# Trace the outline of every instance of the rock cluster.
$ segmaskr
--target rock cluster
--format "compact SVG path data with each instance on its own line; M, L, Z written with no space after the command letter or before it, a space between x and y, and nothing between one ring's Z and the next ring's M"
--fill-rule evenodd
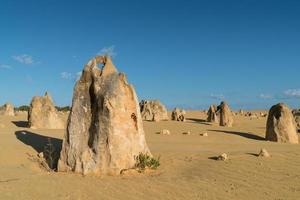
M128 83L125 74L119 73L108 56L97 56L85 65L82 75L75 85L72 106L68 121L67 130L64 138L63 145L58 165L58 171L72 171L83 174L92 174L96 175L109 174L113 175L120 174L121 170L133 168L136 162L134 158L141 153L151 155L146 142L138 100L133 86ZM98 64L103 65L102 69L98 68Z
M30 128L35 129L41 128L48 129L61 129L65 128L65 123L63 119L63 116L61 116L55 107L52 99L50 95L46 91L45 96L36 96L32 99L28 113L28 124Z
M170 131L166 129L164 129L160 131L159 134L164 135L171 135Z
M221 103L219 106L211 105L207 113L207 121L213 123L219 123L220 126L231 127L232 127L233 123L233 113L226 102L221 102Z
M267 126L266 133L266 140L277 142L290 143L298 143L298 133L297 135L295 120L293 116L291 111L287 105L282 103L273 106L270 110L268 116L267 123L266 128Z
M166 107L157 100L149 100L151 101L146 100L142 100L139 105L140 105L140 109L142 118L143 120L152 121L156 121L168 120L168 116Z
M172 111L171 118L173 121L180 121L184 122L185 120L185 116L186 112L184 110L177 108L176 108Z

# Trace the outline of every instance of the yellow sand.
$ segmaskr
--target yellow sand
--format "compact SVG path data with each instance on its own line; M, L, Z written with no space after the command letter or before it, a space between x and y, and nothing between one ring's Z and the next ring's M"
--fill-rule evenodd
M49 136L53 142L60 143L64 133L64 130L33 130L24 128L26 116L8 117L0 116L0 199L71 199L128 199L132 200L139 199L161 199L165 200L184 199L199 199L242 200L246 199L275 200L300 199L300 145L281 144L269 142L263 140L265 129L266 118L250 120L250 117L235 116L235 125L231 128L224 128L204 122L206 117L204 113L199 111L194 111L187 114L189 119L186 123L169 121L161 122L144 122L148 145L155 156L161 155L161 167L153 173L129 176L111 177L85 177L76 174L56 173L48 173L40 169L37 164L28 159L30 154L35 156ZM266 148L272 156L271 158L260 158L256 156L262 148ZM226 152L230 158L227 162L216 161L214 157ZM171 136L155 134L164 128L171 131ZM208 132L208 137L202 137L198 134ZM191 135L185 135L181 133L191 131Z

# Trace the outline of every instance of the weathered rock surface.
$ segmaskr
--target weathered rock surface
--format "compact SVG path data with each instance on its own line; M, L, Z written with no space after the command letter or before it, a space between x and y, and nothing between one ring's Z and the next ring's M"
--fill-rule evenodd
M298 133L297 135L295 120L293 116L291 111L287 105L282 103L273 106L270 110L268 116L267 123L266 128L267 126L266 133L266 140L277 142L288 143L298 143Z
M298 109L292 111L292 112L294 116L297 128L297 131L300 132L300 110L296 110Z
M208 111L207 116L208 114L207 120L208 122L215 123L219 123L219 121L216 111L217 113L217 106L215 105L211 105Z
M135 167L135 157L141 153L151 155L146 142L137 96L135 92L134 87L127 82L125 73L118 73L109 56L98 56L87 63L80 78L75 86L73 97L72 108L69 116L67 128L60 157L58 164L58 171L73 171L77 173L98 175L105 174L119 174L123 170ZM104 65L102 69L97 68L99 63Z
M233 118L232 113L227 103L225 102L221 102L221 103L218 107L218 111L220 115L219 125L222 126L228 127L232 127L233 123Z
M4 104L4 105L0 107L0 115L9 116L15 116L14 107L11 103L8 103Z
M177 108L176 108L172 111L171 118L173 121L180 121L184 122L185 120L185 116L186 112L184 110Z
M64 129L65 127L65 123L62 116L60 115L55 107L52 98L46 91L45 96L37 96L33 97L32 102L31 100L30 108L28 112L28 124L30 128L35 129L41 128L48 129Z
M156 121L168 120L168 116L166 107L157 100L149 100L151 101L146 100L142 100L139 105L140 105L140 109L142 118L143 120L152 121Z

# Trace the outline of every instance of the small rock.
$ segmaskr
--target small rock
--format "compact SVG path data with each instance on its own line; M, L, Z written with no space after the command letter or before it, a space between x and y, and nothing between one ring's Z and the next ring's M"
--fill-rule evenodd
M181 133L184 135L190 135L192 133L189 131Z
M271 157L267 150L265 149L261 149L261 150L258 156L261 157L267 157L265 158Z
M207 137L208 135L208 133L206 131L205 133L201 133L200 136Z
M160 134L163 135L171 135L170 131L166 129L164 129L160 131Z
M220 156L218 156L217 160L224 161L228 160L228 155L225 153L221 154Z
M41 153L38 153L38 157L40 158L44 158L44 156L43 152L39 152Z

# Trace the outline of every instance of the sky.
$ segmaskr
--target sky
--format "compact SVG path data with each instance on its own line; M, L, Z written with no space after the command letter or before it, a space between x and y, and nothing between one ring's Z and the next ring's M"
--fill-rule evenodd
M10 101L17 106L30 103L32 97L42 95L47 91L51 94L56 104L63 107L71 104L74 85L78 76L86 63L96 55L106 53L111 55L118 70L127 74L128 81L133 84L140 99L158 99L170 109L176 106L188 109L205 109L211 104L217 104L221 101L227 101L233 109L267 109L276 103L283 102L294 108L300 107L300 1L294 0L192 0L186 1L166 0L90 1L40 0L0 0L0 105Z

